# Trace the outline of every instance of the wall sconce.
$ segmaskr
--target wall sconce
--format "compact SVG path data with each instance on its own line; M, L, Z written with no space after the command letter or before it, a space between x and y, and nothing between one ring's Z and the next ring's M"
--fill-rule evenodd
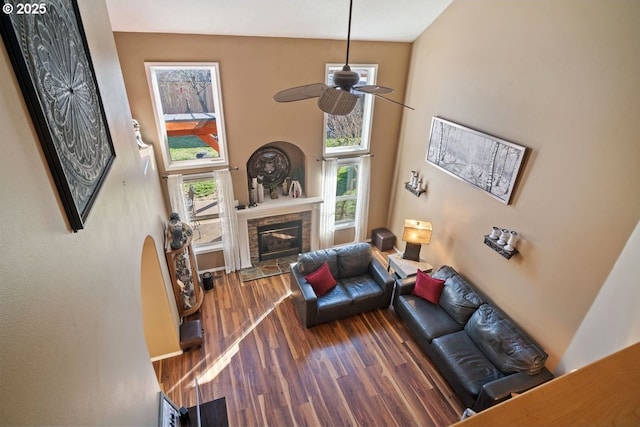
M420 262L420 255L421 245L430 243L432 231L432 226L431 222L405 219L402 240L407 241L404 253L402 258L406 259Z
M422 179L417 171L411 171L412 175L410 181L405 182L405 189L409 191L418 197L425 191L422 185Z
M484 243L498 253L507 259L510 259L515 254L519 253L516 248L516 244L520 237L518 232L494 226L490 234L484 236Z

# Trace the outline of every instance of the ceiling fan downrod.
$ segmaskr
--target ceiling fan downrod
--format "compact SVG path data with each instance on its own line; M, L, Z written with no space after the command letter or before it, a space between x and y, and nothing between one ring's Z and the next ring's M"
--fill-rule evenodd
M352 10L353 0L350 0L349 15L348 23L347 44L345 64L342 68L342 70L334 72L334 84L339 87L343 90L350 91L350 89L358 83L360 79L360 75L356 72L351 71L349 64L350 37Z
M347 44L345 66L348 67L349 61L350 38L351 25L352 13L353 0L350 0L349 14L348 23ZM343 71L349 71L349 69L345 70Z

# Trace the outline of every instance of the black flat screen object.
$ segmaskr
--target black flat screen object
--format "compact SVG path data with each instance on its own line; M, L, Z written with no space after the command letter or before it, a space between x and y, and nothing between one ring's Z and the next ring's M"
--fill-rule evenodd
M201 392L199 384L196 378L195 383L196 405L188 409L189 416L186 422L181 422L182 427L229 427L226 405L226 400L224 397L208 402L201 402Z

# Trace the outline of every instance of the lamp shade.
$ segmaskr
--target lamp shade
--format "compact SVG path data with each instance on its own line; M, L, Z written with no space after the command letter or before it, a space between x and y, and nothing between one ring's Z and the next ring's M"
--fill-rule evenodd
M429 244L430 242L432 231L432 226L431 222L406 219L404 226L402 240L410 243L419 244Z

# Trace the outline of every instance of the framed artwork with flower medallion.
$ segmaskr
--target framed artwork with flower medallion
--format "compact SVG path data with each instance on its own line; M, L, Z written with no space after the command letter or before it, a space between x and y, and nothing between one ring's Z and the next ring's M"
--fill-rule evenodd
M111 166L115 158L115 153L87 44L76 0L49 0L45 2L29 4L10 0L5 0L0 18L0 31L46 159L71 228L75 232L85 227L85 222Z

